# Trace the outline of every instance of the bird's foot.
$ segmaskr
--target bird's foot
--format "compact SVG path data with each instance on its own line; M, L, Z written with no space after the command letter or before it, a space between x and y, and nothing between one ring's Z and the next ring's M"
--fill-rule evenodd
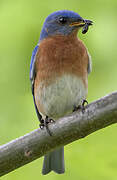
M40 129L44 129L44 127L45 127L49 135L52 136L52 134L49 129L48 126L49 123L55 122L55 121L47 116L46 116L45 120L41 119L41 122L39 126L40 126Z
M44 126L45 126L47 131L50 136L52 136L52 134L49 129L48 124L53 122L55 121L47 116L46 117L44 122Z
M44 127L44 120L42 118L39 125L40 129L43 129Z
M74 105L74 107L73 112L78 111L80 108L81 110L81 105L77 106Z
M88 104L88 101L85 99L84 98L81 106L82 112L83 114L85 111L85 104L89 105Z
M84 99L81 105L77 106L78 107L74 106L73 112L74 112L80 109L82 110L82 113L84 113L85 109L85 104L88 104L88 101Z

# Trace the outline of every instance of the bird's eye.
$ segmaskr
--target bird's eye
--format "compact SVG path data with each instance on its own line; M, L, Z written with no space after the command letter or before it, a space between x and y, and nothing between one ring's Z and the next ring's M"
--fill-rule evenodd
M61 17L60 16L59 21L61 24L65 24L67 21L66 17Z

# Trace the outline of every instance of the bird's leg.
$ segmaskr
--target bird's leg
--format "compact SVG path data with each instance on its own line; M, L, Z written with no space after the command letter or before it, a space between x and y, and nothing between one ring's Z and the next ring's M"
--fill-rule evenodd
M82 107L83 106L86 104L88 105L88 101L85 99L83 99Z
M52 136L52 135L48 127L48 124L53 122L55 121L47 116L46 117L44 121L44 126L45 126L47 131L50 136Z
M38 114L38 118L40 122L39 127L40 125L40 129L44 129L42 128L46 127L46 129L49 135L52 136L52 135L48 127L48 124L54 122L54 120L50 118L49 118L47 115L45 119L46 120L42 119L42 116L39 112Z
M38 118L40 123L39 125L40 129L43 129L44 127L44 119L43 121L42 116L39 112L38 114Z
M55 122L55 121L47 116L46 117L46 121L47 125L49 123Z
M84 98L82 104L76 107L75 105L73 111L74 112L80 109L82 110L82 113L84 113L85 109L85 103L88 104L88 101L85 99Z
M77 106L74 105L73 112L77 111L77 110L81 109L81 105Z
M85 99L84 98L81 106L82 112L83 114L85 110L85 104L89 105L88 104L88 101Z

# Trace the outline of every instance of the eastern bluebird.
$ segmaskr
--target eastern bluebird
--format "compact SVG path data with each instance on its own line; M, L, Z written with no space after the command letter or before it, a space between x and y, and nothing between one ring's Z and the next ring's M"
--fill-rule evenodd
M30 77L33 97L37 115L42 127L44 124L47 128L47 123L51 121L51 119L55 120L59 118L67 115L73 112L73 110L83 103L86 98L88 86L88 75L91 71L91 58L89 54L87 49L81 40L77 38L77 34L80 28L84 28L83 29L82 33L86 33L89 25L92 25L92 21L88 20L84 20L80 15L72 11L65 10L61 10L53 13L48 16L45 21L41 32L40 39L38 44L35 48L32 54L31 62L30 67ZM42 172L43 174L47 174L52 170L60 174L65 172L64 163L64 151L63 147L56 150L45 155L44 160Z

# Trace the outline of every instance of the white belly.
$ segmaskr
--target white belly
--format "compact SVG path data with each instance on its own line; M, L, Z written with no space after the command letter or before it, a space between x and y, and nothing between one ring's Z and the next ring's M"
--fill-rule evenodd
M45 88L44 86L42 90L41 87L42 85L39 86L36 92L36 98L39 102L43 108L44 112L44 115L46 115L51 118L56 119L64 116L71 113L73 111L74 107L79 105L83 102L81 101L86 98L87 90L84 86L82 79L72 75L73 76L65 75L60 78L59 78L52 84Z

